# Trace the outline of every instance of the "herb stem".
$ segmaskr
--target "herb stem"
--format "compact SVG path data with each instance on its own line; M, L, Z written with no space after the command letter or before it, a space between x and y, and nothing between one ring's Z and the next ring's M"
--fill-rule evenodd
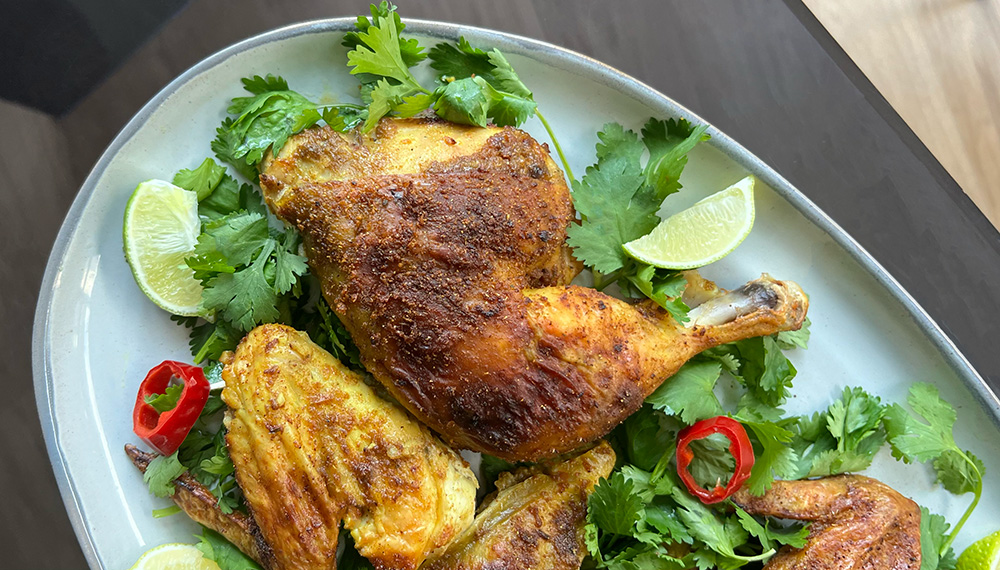
M749 556L735 555L734 558L747 562L762 561L767 559L774 555L776 551L773 547L767 551L755 556Z
M953 542L957 537L962 528L977 506L981 498L983 486L982 479L982 475L973 461L962 451L956 448L956 450L978 475L978 483L974 492L974 499L958 522L954 527L942 545L939 552L939 556L943 556L948 550Z
M571 183L576 180L561 147L551 127L540 110L536 109L535 113L544 127L557 152L565 172Z
M316 109L321 109L335 107L339 107L350 108L360 110L366 109L367 107L358 104L350 103L330 103L332 104L321 105L317 105Z

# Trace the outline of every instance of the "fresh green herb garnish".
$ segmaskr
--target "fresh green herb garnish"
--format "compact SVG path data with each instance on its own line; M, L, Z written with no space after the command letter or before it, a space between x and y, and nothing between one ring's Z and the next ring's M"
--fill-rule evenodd
M207 559L215 561L221 570L262 570L259 565L243 553L220 534L202 525L202 534L195 536L200 540L196 546Z
M949 543L948 532L950 526L943 516L931 513L928 509L920 507L921 514L920 527L921 563L920 570L954 570L957 561L956 556Z
M145 402L155 409L157 412L162 413L174 409L176 406L184 387L183 384L167 385L163 394L151 394L145 397Z
M186 468L179 462L176 451L174 454L167 456L158 456L151 460L148 465L143 477L144 482L148 485L150 492L157 497L165 497L172 496L175 492L173 481L185 472Z
M773 527L725 502L715 506L705 506L676 481L675 446L680 428L703 419L727 413L714 391L723 373L738 375L741 370L754 371L747 380L736 377L733 388L744 393L735 418L746 426L757 457L745 487L757 495L769 488L775 476L786 476L797 467L798 455L790 445L796 418L781 418L781 411L745 396L761 389L762 377L781 377L768 369L783 369L790 365L770 362L764 350L744 350L732 343L691 360L647 398L647 403L609 436L623 464L597 486L588 504L587 546L597 568L737 568L753 562L767 560L782 544L803 545L809 529L799 524L787 528ZM694 442L695 458L688 467L695 479L708 487L731 479L736 462L730 453L728 439L707 437Z
M257 177L256 168L270 148L276 154L290 136L315 124L322 119L332 127L342 131L358 122L360 106L352 104L318 105L291 89L283 78L269 74L265 77L257 76L241 79L245 89L251 96L234 98L226 111L235 118L227 118L217 131L217 137L212 143L212 149L221 160L234 165L241 174L254 181Z
M792 478L814 477L861 471L869 467L877 451L884 445L886 438L882 423L886 408L882 404L880 399L867 393L862 388L845 388L842 397L834 402L825 412L799 418L792 430L796 432L793 444L800 456L798 469Z
M218 165L215 161L210 158L206 158L195 170L182 169L174 176L173 183L178 186L196 192L199 201L205 200L215 189L219 184L226 173L225 167Z
M226 156L238 160L242 159L248 165L255 165L262 160L265 152L273 145L276 152L289 136L318 122L321 118L317 105L296 92L290 90L284 78L268 75L264 77L257 76L242 79L243 86L252 96L234 98L226 112L236 117L228 128L241 143L230 149ZM226 141L217 138L216 143L221 144Z
M686 282L678 272L653 268L629 257L622 248L624 244L648 234L661 221L657 214L665 198L680 189L679 176L686 162L686 153L700 141L707 140L706 126L694 127L684 120L660 121L651 118L644 127L642 141L634 132L614 123L607 123L598 134L597 163L588 168L583 178L573 183L574 206L582 217L580 224L570 226L568 243L574 250L574 255L595 271L595 285L599 290L616 281L625 295L633 297L648 297L654 300L681 322L686 321L687 306L679 299ZM643 166L642 157L648 151L650 157Z
M910 388L907 402L916 414L911 414L898 404L893 404L887 408L884 418L884 424L893 455L896 459L909 463L916 461L925 462L932 461L939 482L949 491L957 495L973 493L974 497L969 507L939 548L939 555L944 557L958 533L981 499L985 469L984 463L970 451L961 449L954 440L953 429L957 416L953 407L940 398L937 388L928 383L917 383Z
M302 280L309 273L305 257L299 255L300 237L294 229L273 230L270 215L258 191L248 184L240 184L209 157L195 170L178 172L174 182L189 190L201 189L204 196L198 204L203 228L192 256L185 260L205 287L202 298L203 314L214 316L211 322L193 318L171 317L177 322L191 328L191 348L195 363L217 360L225 350L233 350L244 334L258 324L269 322L282 322L309 332L314 341L339 356L347 356L355 368L360 368L360 361L346 331L318 294L318 282Z

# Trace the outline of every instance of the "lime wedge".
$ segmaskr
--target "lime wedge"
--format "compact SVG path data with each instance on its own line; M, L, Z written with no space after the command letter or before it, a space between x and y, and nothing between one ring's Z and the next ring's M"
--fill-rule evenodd
M211 560L204 558L202 553L195 546L188 544L172 543L155 547L144 553L130 570L220 570L218 564Z
M190 256L196 244L200 229L197 194L161 180L150 180L139 184L126 205L123 231L124 253L137 283L145 295L160 307L176 315L197 316L203 287L194 277L194 273L183 260Z
M673 269L692 269L717 261L732 251L742 242L752 229L755 214L753 197L754 177L748 176L730 187L700 201L691 207L664 220L645 236L627 243L623 247L628 254L639 261L658 267Z
M957 561L956 570L996 570L1000 569L1000 530L970 545L960 556Z

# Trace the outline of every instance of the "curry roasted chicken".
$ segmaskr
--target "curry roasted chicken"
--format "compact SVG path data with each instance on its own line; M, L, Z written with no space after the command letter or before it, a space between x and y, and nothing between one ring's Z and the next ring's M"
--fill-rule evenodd
M641 406L643 399L697 352L723 343L800 327L807 311L807 299L796 284L763 277L725 298L706 300L705 316L682 326L652 301L632 305L592 289L569 285L580 269L566 244L566 228L575 218L569 188L546 148L522 131L511 128L476 128L430 119L382 119L372 136L316 128L294 135L275 156L266 158L260 179L267 203L278 217L300 229L313 272L321 279L324 295L357 343L365 366L402 405L453 444L512 460L533 460L569 451L600 437Z
M471 524L475 508L476 478L465 461L396 405L379 397L361 378L311 341L307 335L282 325L262 325L249 333L225 367L223 398L227 405L227 442L237 478L257 526L273 554L270 570L334 568L341 522L352 534L358 551L380 569L413 570Z

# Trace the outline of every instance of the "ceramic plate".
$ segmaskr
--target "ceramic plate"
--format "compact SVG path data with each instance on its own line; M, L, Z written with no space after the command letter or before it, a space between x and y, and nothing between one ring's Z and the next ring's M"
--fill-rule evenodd
M279 73L298 91L315 101L351 100L358 90L339 40L353 25L352 18L298 24L249 39L206 59L169 84L128 123L88 176L60 232L47 268L35 319L33 357L36 396L48 450L66 507L87 559L93 568L126 569L145 549L167 542L192 542L198 527L183 516L153 519L150 512L170 502L152 497L121 448L136 439L131 431L131 413L138 383L149 368L167 358L190 360L186 329L177 326L136 287L122 253L121 228L125 203L138 182L152 178L170 178L178 168L193 168L211 153L209 145L231 97L243 94L239 78L256 74ZM777 277L797 281L811 297L812 338L808 350L789 353L799 371L789 412L822 410L848 385L860 385L888 400L903 401L909 386L916 381L933 382L960 411L956 438L986 461L988 477L983 501L955 546L960 550L977 534L1000 527L1000 512L988 506L1000 504L1000 402L932 320L865 251L784 179L724 134L711 128L712 141L695 149L683 177L684 190L666 203L675 211L753 172L758 178L756 227L747 240L730 256L703 271L725 288L737 286L765 271ZM547 44L487 30L411 20L407 32L426 46L464 34L474 45L501 48L518 71L564 144L572 167L579 174L594 161L595 134L607 120L638 130L648 117L684 117L698 123L705 122L665 96L619 72L583 56ZM934 485L930 468L897 464L884 450L869 472L955 522L971 497L956 498ZM533 118L524 127L541 141L548 141L540 124Z

